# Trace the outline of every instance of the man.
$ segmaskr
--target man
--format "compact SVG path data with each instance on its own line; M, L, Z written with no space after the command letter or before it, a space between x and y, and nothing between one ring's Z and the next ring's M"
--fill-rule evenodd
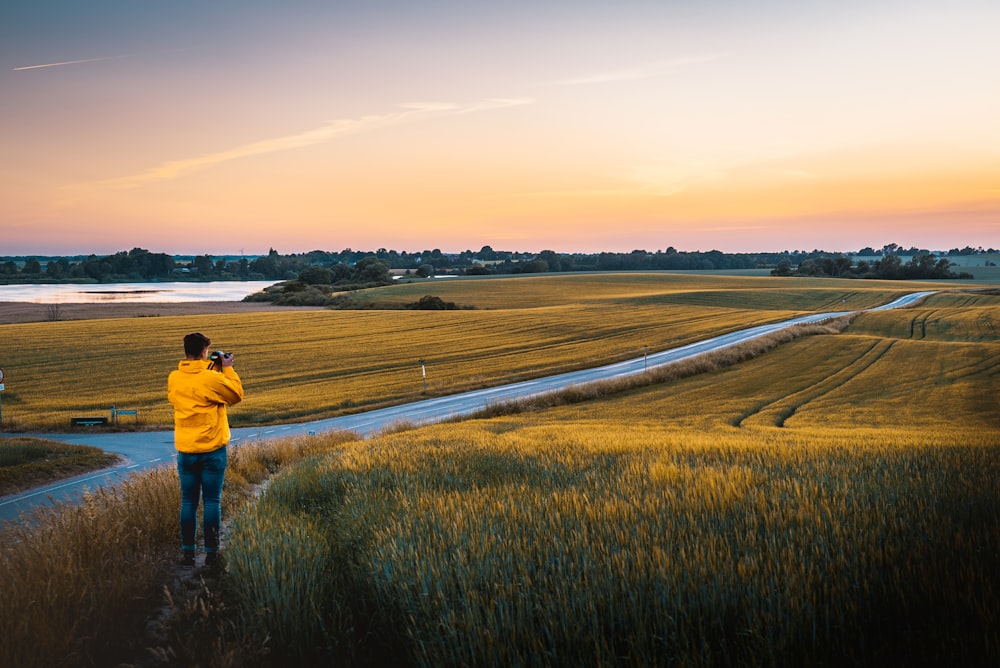
M225 354L209 362L209 338L198 332L184 336L185 357L168 377L168 398L174 407L175 448L178 452L177 462L181 494L180 521L182 549L182 566L194 567L196 546L196 525L199 496L203 497L203 534L206 566L215 566L218 557L221 514L221 496L227 462L227 447L230 437L227 407L242 401L244 393L241 380L233 367L233 354Z

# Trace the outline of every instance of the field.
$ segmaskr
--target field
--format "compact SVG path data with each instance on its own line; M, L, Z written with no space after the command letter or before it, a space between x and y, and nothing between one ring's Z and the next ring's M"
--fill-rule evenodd
M914 308L858 315L842 333L799 338L751 361L586 402L543 409L536 405L512 406L505 415L389 432L360 441L324 436L286 442L283 466L259 498L226 508L225 575L176 613L148 652L166 665L328 665L815 665L996 665L1000 660L1000 426L1000 342L993 328L1000 319L1000 296L994 292L941 292ZM371 323L409 317L442 333L441 358L467 356L483 367L507 345L506 365L527 375L547 372L543 350L568 367L574 349L603 360L647 342L655 350L717 328L741 326L807 311L866 307L924 286L852 282L651 275L441 283L441 298L479 307L472 312L287 314L285 324L328 316ZM109 567L97 564L89 590L74 593L77 571L54 581L39 564L38 554L59 553L49 568L86 565L88 553L111 539L118 549L153 538L170 546L177 502L162 474L150 478L157 512L144 511L145 495L131 489L125 521L103 522L93 538L61 543L57 534L23 534L5 544L2 565L25 573L0 612L43 609L26 603L39 583L61 582L71 610L88 601L105 615L120 607L135 626L135 604L157 589L155 577L113 606L100 603ZM122 639L111 621L70 643L49 615L37 614L10 634L11 657L38 656L37 638L59 639L80 656ZM279 468L274 458L233 469L235 491ZM457 333L473 322L493 333L475 333L468 347ZM400 330L383 339L387 359L405 357L389 344ZM457 387L475 377L456 363ZM367 382L391 371L374 365ZM158 572L130 562L129 573ZM136 340L122 340L124 350L135 353ZM175 332L195 327L181 318ZM300 391L291 375L285 391ZM513 341L532 345L519 354Z
M430 292L473 310L436 312L400 310L259 312L195 317L167 316L0 324L4 348L3 432L67 430L71 416L110 414L110 407L137 410L141 428L170 428L172 412L165 398L165 378L180 357L180 340L191 330L205 331L217 346L236 353L237 368L249 390L245 401L230 412L235 427L325 417L419 399L424 391L418 360L426 360L428 395L441 395L639 357L646 345L654 352L727 331L814 311L865 308L928 285L849 281L705 276L650 273L436 281L395 286L361 293L357 298L404 305Z
M335 646L370 652L350 631L358 621L344 610L384 614L378 642L393 636L402 655L418 665L618 664L625 665L891 665L990 664L1000 658L1000 504L994 484L1000 471L1000 343L984 323L1000 316L1000 298L941 295L914 309L861 315L844 335L804 338L746 364L601 401L386 435L292 470L275 481L262 502L241 519L228 547L231 572L248 613L279 609L291 619L263 614L260 623L286 650L332 642L321 613L342 622ZM285 597L264 596L283 559L312 565L310 584Z

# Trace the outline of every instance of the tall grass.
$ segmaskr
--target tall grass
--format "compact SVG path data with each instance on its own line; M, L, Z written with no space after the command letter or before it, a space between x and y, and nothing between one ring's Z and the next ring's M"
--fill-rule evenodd
M991 483L1000 472L996 434L947 430L929 436L918 431L840 430L819 435L772 427L697 434L671 431L648 419L638 424L571 422L532 415L433 427L383 437L287 476L307 480L303 493L281 491L280 510L257 511L242 544L229 547L261 567L229 573L248 615L268 611L260 630L277 639L273 647L277 661L328 656L330 641L351 642L362 659L375 642L399 648L394 664L436 665L609 664L897 665L949 661L979 665L1000 653L999 563L1000 506ZM347 535L353 548L324 563L309 559L295 576L319 578L310 589L285 586L281 555L331 551ZM355 634L357 609L376 615L377 639ZM330 498L326 511L305 512L302 499ZM260 520L285 515L287 524Z
M0 526L0 576L3 582L3 594L0 598L0 665L24 667L111 665L147 656L147 620L155 617L154 609L163 602L165 582L169 584L179 551L179 487L175 468L165 467L131 477L118 486L102 488L88 495L80 505L57 504L39 509L19 523ZM315 452L317 447L335 447L339 443L357 438L351 434L328 435L322 444L291 440L266 442L232 448L223 499L224 521L255 498L255 487L284 465ZM179 643L176 648L160 655L178 657ZM209 645L214 653L221 653L221 645Z
M163 468L113 488L103 488L94 492L79 506L58 505L38 510L30 524L4 527L0 548L0 570L3 580L3 595L0 599L0 628L4 628L0 652L0 664L7 666L56 666L95 665L110 652L115 659L115 644L128 639L142 639L148 602L159 595L167 566L166 555L176 555L167 549L178 530L179 491L175 473Z
M309 527L311 540L339 552L312 593L322 596L304 611L291 596L283 608L313 640L274 644L274 658L321 660L335 651L364 663L376 649L390 648L396 665L994 665L1000 657L1000 504L994 484L1000 471L1000 429L992 405L999 362L994 342L896 339L897 324L874 314L859 317L844 335L800 339L751 362L573 405L382 435L284 473L278 495L267 500ZM254 613L263 572L235 574L230 584ZM246 551L267 564L260 541ZM995 315L996 302L981 307ZM369 616L358 625L357 609Z

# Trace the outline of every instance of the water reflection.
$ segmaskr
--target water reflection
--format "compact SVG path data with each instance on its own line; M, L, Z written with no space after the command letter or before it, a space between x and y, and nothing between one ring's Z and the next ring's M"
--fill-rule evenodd
M203 301L240 301L246 296L274 284L274 281L217 281L200 283L178 282L90 284L0 285L0 302L63 303L165 303Z

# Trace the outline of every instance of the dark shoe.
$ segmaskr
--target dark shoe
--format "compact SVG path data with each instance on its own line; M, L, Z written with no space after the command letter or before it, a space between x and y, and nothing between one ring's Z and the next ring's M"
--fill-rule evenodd
M194 567L195 563L195 553L192 551L183 551L183 555L181 560L180 565L187 568Z
M205 567L213 567L217 565L218 561L218 552L208 552L205 556Z

